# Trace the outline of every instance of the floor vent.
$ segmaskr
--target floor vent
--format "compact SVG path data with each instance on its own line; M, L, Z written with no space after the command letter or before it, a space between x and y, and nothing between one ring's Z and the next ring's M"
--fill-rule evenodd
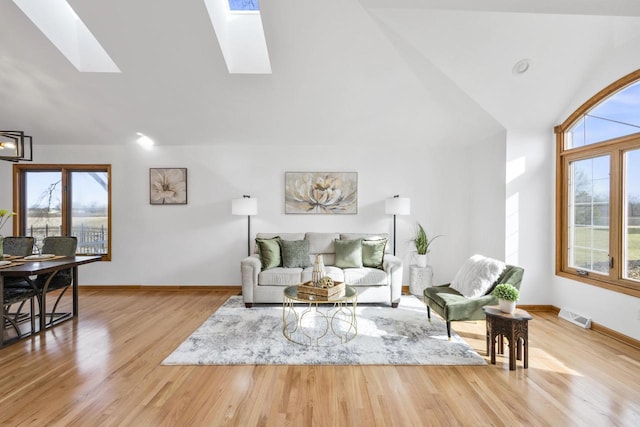
M564 319L581 327L586 329L590 329L591 325L591 318L585 316L577 313L570 309L566 308L562 308L559 313L557 317Z

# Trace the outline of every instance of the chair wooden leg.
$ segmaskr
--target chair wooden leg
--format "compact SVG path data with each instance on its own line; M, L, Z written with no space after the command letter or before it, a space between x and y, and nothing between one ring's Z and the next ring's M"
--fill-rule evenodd
M446 322L447 328L447 332L448 338L450 341L451 337L451 322L449 321Z
M61 301L62 297L68 288L69 287L65 287L59 295L55 303L51 313L50 318L49 325L53 325L56 313L56 311L60 301Z
M431 311L429 306L427 304L427 310L428 320L431 321Z

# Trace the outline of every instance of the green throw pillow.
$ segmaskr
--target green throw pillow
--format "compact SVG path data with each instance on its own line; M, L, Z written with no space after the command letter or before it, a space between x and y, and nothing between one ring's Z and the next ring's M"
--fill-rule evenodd
M336 256L335 261L335 266L341 268L358 268L363 266L362 261L363 261L362 252L362 239L352 240L346 240L334 239Z
M294 241L280 240L280 244L282 255L283 266L286 268L305 268L311 265L309 257L309 242L306 240L298 240Z
M383 268L383 264L385 249L387 242L386 238L371 240L362 240L362 262L365 267L369 267L373 268L382 269Z
M282 266L281 248L279 244L280 240L279 236L268 239L264 239L256 238L255 240L258 246L258 252L262 267L261 270L264 270L276 267Z

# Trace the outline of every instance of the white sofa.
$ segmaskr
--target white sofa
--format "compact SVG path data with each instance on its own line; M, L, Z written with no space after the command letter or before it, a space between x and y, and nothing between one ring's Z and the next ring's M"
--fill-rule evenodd
M403 268L401 259L387 252L391 246L387 243L383 260L382 269L368 267L350 268L339 268L335 266L335 239L347 240L388 238L386 233L373 234L368 233L258 233L256 238L267 239L279 236L281 240L307 240L309 244L309 268L293 268L277 267L263 270L258 252L258 245L256 245L254 254L241 260L242 292L245 305L249 308L255 303L283 303L283 289L288 286L311 281L313 260L317 254L322 254L327 276L355 287L358 292L358 303L381 303L397 307L401 296Z

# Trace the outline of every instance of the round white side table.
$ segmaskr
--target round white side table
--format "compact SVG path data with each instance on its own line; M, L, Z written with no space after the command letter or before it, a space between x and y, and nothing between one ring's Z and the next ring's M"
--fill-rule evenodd
M433 282L433 270L431 266L422 267L415 265L410 265L410 293L414 295L423 298L423 293L425 288L432 286Z

